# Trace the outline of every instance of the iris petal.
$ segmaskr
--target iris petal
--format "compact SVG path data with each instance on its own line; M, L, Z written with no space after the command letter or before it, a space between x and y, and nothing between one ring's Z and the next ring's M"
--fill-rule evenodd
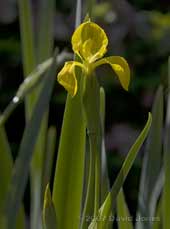
M66 62L64 66L58 74L58 81L68 92L72 97L76 95L77 91L77 81L75 73L75 66L83 67L81 63L73 61L68 61L70 62Z
M73 51L82 57L82 58L90 63L91 63L100 58L104 55L107 49L108 41L107 37L104 31L101 27L96 24L92 22L88 21L88 22L83 23L77 28L73 34L72 39L72 45Z
M103 64L109 64L115 72L118 77L120 82L122 86L125 90L128 90L129 85L130 81L130 71L129 66L125 59L119 56L110 56L112 57L107 57L102 59L98 61L94 64L95 66L96 67Z

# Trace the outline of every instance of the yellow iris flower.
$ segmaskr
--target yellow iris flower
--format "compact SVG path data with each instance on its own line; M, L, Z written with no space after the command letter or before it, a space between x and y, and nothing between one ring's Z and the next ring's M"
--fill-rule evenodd
M70 61L66 62L64 66L58 74L58 81L68 92L73 98L77 92L77 82L75 70L75 66L79 66L84 71L86 76L91 76L91 74L95 69L97 67L103 64L109 64L112 68L118 77L122 86L126 90L128 90L130 79L130 72L129 67L125 59L119 56L113 56L102 58L107 51L108 39L103 29L95 23L90 21L86 21L88 22L83 23L77 28L73 34L72 39L72 48L75 54L79 56L82 62Z

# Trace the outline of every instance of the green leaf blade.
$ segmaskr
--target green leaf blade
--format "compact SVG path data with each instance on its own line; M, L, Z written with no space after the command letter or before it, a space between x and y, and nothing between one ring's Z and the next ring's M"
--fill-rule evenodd
M42 119L45 112L48 106L52 91L55 80L56 69L55 56L52 67L49 70L44 80L44 85L42 89L33 114L25 129L18 155L14 168L11 181L9 190L6 201L6 206L5 215L8 224L8 228L12 229L16 220L16 215L19 209L23 195L28 175L30 163L35 145Z
M117 197L117 210L118 224L118 228L121 229L133 229L132 218L130 215L128 207L126 203L125 197L124 194L123 189L121 189Z
M164 159L163 157L164 163L164 182L162 202L163 210L163 229L168 229L170 224L170 219L169 215L170 209L170 171L170 143L169 139L170 133L170 93L168 93L167 104L167 109L166 120L165 129L164 148ZM170 85L170 59L169 57L168 66L168 89Z
M5 129L2 127L0 127L0 158L1 156L0 163L1 172L0 175L0 214L0 220L2 216L3 217L1 214L3 212L4 208L5 200L8 189L8 188L12 173L13 161L9 143L6 134ZM25 227L25 215L23 206L22 206L19 211L19 213L17 217L16 228L19 229L24 229Z
M68 96L65 109L64 118L62 129L57 162L54 182L53 195L53 199L56 210L57 217L57 221L60 228L70 229L74 229L78 228L81 214L81 203L83 187L84 166L85 146L85 124L82 111L81 102L81 95L79 94L73 99L69 96Z
M143 161L141 180L139 192L138 207L138 217L147 216L145 217L153 216L150 209L150 205L152 197L152 193L154 192L154 188L155 186L160 172L162 159L162 140L163 118L163 89L161 85L157 90L152 110L153 119L151 129L147 141L146 149ZM142 220L136 222L136 228L143 229L147 228L151 228L151 222L149 221L140 221ZM153 208L152 211L153 213Z
M139 136L131 148L127 156L119 173L110 192L107 196L105 201L101 207L99 211L99 221L93 221L89 227L90 229L95 228L100 229L104 228L107 221L114 205L118 194L131 168L139 150L148 134L149 130L151 126L152 120L152 116L149 112L148 120L144 128Z
M55 209L54 205L52 201L51 194L49 186L49 184L47 184L45 192L44 200L43 215L43 223L44 229L57 229L57 223Z
M54 180L53 191L53 200L56 211L57 221L59 228L70 229L78 229L80 224L81 215L82 199L84 176L85 153L86 137L86 131L85 122L83 114L82 103L82 89L83 91L82 73L76 69L78 73L76 73L79 91L73 99L68 94L67 98L65 108L63 121L57 160ZM76 21L75 26L78 26L81 21L81 0L77 0L76 13Z

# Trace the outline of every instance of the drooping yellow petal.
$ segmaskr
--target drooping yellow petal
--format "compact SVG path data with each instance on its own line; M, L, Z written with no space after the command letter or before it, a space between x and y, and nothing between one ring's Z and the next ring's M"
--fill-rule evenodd
M100 58L104 55L107 49L108 41L107 37L103 29L95 23L89 21L84 23L83 23L77 28L73 34L72 39L72 45L73 51L83 58L85 60L91 63Z
M58 74L58 78L57 76L58 81L68 92L72 97L75 96L75 95L77 91L77 80L75 74L75 66L78 66L83 67L81 63L73 61L69 61L67 62L66 62L64 66Z
M109 64L115 72L119 79L122 86L125 90L128 90L129 85L130 81L130 71L129 66L126 60L123 58L119 56L110 56L112 57L107 57L100 60L95 63L94 66L96 67L103 64Z

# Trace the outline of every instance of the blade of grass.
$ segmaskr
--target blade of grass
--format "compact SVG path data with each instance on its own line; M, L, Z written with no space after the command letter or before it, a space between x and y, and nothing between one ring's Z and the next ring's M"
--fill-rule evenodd
M109 178L108 173L107 163L107 159L105 145L104 132L105 128L105 95L104 88L101 87L100 90L100 108L101 126L102 131L101 154L101 203L103 203L110 190ZM111 229L112 229L113 225L112 227L113 222L111 220L107 222L106 227L106 228Z
M168 93L167 104L166 122L165 129L164 148L164 180L163 197L163 229L168 229L170 224L170 219L169 215L170 209L170 171L170 143L169 139L170 135L170 93ZM168 88L170 88L170 59L169 57L168 64Z
M55 56L54 61L52 66L49 70L47 74L44 78L44 84L41 91L39 98L34 109L33 114L31 118L28 122L25 129L15 165L14 166L12 177L9 190L6 201L6 208L5 215L7 224L9 229L13 229L16 219L16 215L20 206L23 195L27 180L28 176L29 169L30 163L33 153L39 131L43 116L48 106L52 91L53 86L55 81L56 69Z
M4 208L4 204L10 180L12 172L13 161L9 143L8 142L8 141L5 130L2 126L0 129L0 157L1 155L0 164L1 171L0 176L0 215ZM19 229L24 229L25 227L25 217L23 205L20 209L17 219L16 228ZM0 217L1 219L1 215Z
M38 225L40 225L40 219L39 221L42 205L42 197L44 194L42 188L43 177L44 156L46 145L46 140L48 120L48 110L43 118L43 122L42 122L39 135L37 141L34 154L32 161L31 172L31 188L32 192L31 204L32 208L31 227L33 229L37 229ZM39 6L38 21L40 26L38 28L38 40L35 42L38 47L36 50L36 59L37 63L40 63L51 56L54 41L53 36L53 24L54 20L55 2L54 0L44 1L44 0L39 2ZM39 89L35 96L35 100L39 93Z
M50 189L48 184L46 187L44 199L43 216L43 223L44 229L57 229L57 223L55 209L51 196L51 194Z
M23 47L24 67L25 76L29 73L34 69L34 65L41 62L50 56L52 51L53 43L53 35L52 31L53 27L53 23L52 22L54 18L55 2L54 0L46 1L40 1L40 10L39 19L38 37L38 41L34 40L33 34L34 32L32 27L31 12L30 4L29 0L19 1L21 30ZM42 180L43 162L45 149L47 128L48 110L43 118L38 136L34 154L32 161L31 170L31 229L37 229L40 223L40 219L42 194L41 188L42 184ZM28 97L28 101L26 105L26 116L28 121L33 110L34 105L38 97L40 90L40 88L35 91ZM39 48L35 50L34 41L36 41L36 45ZM29 43L31 51L27 48Z
M43 78L44 74L50 67L52 63L52 58L47 59L47 60L40 64L30 73L19 87L16 94L3 113L3 114L0 115L0 126L3 126L8 119L12 113L23 100L29 92L30 94L34 88L40 84ZM73 55L64 51L58 56L59 61L58 61L60 65L63 61L71 59ZM57 59L56 62L57 64Z
M47 125L49 124L47 123L48 117L48 106L47 109L42 120L34 151L32 160L31 165L31 177L30 181L31 185L31 229L40 229L41 227L42 222L41 218L42 206L42 198L43 200L42 191L42 184L43 166L44 162L43 161L45 151L46 139Z
M159 201L159 199L161 195L161 193L163 189L164 179L164 172L162 168L160 172L160 173L153 189L151 196L149 208L150 212L150 216L153 217L155 216L157 205Z
M101 202L103 203L106 197L109 192L110 188L109 187L109 179L108 175L107 162L105 146L104 135L105 117L105 93L103 88L100 88L100 115L101 119L102 135L102 141L101 158Z
M0 165L1 170L0 177L0 210L2 211L4 203L4 199L6 194L9 182L11 176L12 166L13 165L12 156L10 149L10 148L5 131L3 127L1 127L0 130L0 154L1 158L0 163L1 167Z
M124 194L122 187L117 197L117 217L119 218L118 223L118 228L121 229L133 229L132 218L130 215L128 207L126 203L125 197Z
M55 150L56 144L56 128L52 126L48 129L47 142L47 147L46 152L44 156L44 161L43 175L42 177L43 179L42 186L43 191L49 182L50 184L50 178L51 178L53 162Z
M56 164L56 168L53 187L53 199L56 211L57 219L57 223L59 228L72 229L77 229L79 228L81 213L81 207L83 187L84 175L85 151L85 123L83 115L82 104L82 91L83 87L82 82L81 72L80 71L76 74L78 77L78 92L74 98L68 95L67 98L65 108L63 121L57 160ZM77 12L81 12L80 8L81 4L77 2ZM78 25L78 22L82 20L76 16L76 25Z
M55 4L56 0L51 0L45 1L47 0L43 0L40 2L39 9L40 7L39 13L39 17L38 24L40 25L38 28L38 35L37 46L38 44L37 57L38 63L40 63L51 56L53 48L54 42L54 22Z
M163 223L162 216L163 218L162 213L162 199L163 201L162 197L162 195L160 199L159 199L155 214L155 220L154 220L152 229L162 229L163 227Z
M163 118L163 90L162 86L160 86L157 91L155 98L155 99L152 110L153 118L153 120L149 136L148 136L146 149L143 162L141 180L139 193L138 208L138 217L149 217L151 216L150 207L150 200L152 197L151 195L152 193L158 178L160 172L161 164L162 160L161 162L162 155L161 157L162 149L162 140ZM142 228L144 229L151 228L151 221L145 221L139 220L136 224L136 228Z
M105 228L105 224L109 217L114 206L115 206L115 202L118 194L131 168L139 150L148 134L151 124L152 121L152 117L150 113L149 112L148 120L144 128L139 136L133 145L128 153L128 154L117 177L112 188L105 201L102 205L99 211L98 217L98 221L94 220L89 227L89 229L95 228L100 229L101 229Z
M33 31L32 18L31 9L31 5L29 0L18 0L19 11L20 29L21 38L22 44L23 64L24 75L25 77L30 74L35 67L36 65L36 59L34 43ZM30 107L32 107L35 102L34 94L31 95L26 101L26 119L28 120L31 114L31 110Z
M79 227L79 222L81 214L81 204L83 187L84 167L85 145L85 122L83 116L81 101L82 97L81 90L82 83L79 77L78 82L78 86L79 90L76 96L72 98L68 95L66 103L61 134L56 167L53 189L53 197L54 203L56 210L58 227L67 229L75 229ZM79 72L78 76L81 77L81 73Z
M85 166L85 171L84 176L87 176L84 178L84 182L85 190L83 190L83 198L82 203L83 201L82 207L82 211L80 229L87 228L87 227L91 221L94 213L94 202L95 196L94 198L95 193L94 188L94 158L90 150L90 145L89 141L87 141L88 145L87 144L86 148L85 159L86 157Z
M41 194L40 187L41 189L42 163L42 156L44 152L45 144L45 133L47 127L47 123L42 122L37 140L37 144L36 145L32 163L31 176L31 228L33 229L38 228L40 211L40 206ZM26 77L29 73L33 71L37 63L35 49L33 25L32 24L31 5L29 0L19 0L19 9L20 29L22 44L23 62L24 76ZM40 90L34 91L26 98L26 118L27 122L30 119L39 91Z
M40 223L37 219L40 215L42 206L42 199L44 195L44 189L43 185L44 177L43 178L46 161L45 162L46 146L48 119L48 109L45 115L44 114L43 121L41 127L34 154L32 161L31 171L32 193L32 210L33 208L32 215L32 229L37 228ZM40 63L51 56L54 43L54 37L53 33L54 25L55 0L51 0L47 1L43 0L39 2L38 23L40 25L42 25L38 27L38 39L36 40L37 48L36 53L37 59L37 63Z
M19 88L15 96L12 101L5 110L3 114L3 115L0 116L0 126L2 127L5 122L14 110L27 94L28 93L32 90L32 88L36 87L43 78L44 77L40 75L42 74L51 66L52 62L52 58L51 58L46 61L45 61L41 64L39 64L33 72L29 74L29 76L24 81ZM69 59L73 56L72 55L65 52L62 52L58 57L58 61L56 60L57 63L60 64L64 61L63 60Z
M31 5L29 0L18 0L19 10L20 28L21 33L22 49L23 54L24 70L24 75L26 76L30 73L30 69L34 69L36 65L35 57L36 58L34 51L34 40L33 33L32 22Z
M30 74L28 76L19 87L15 95L12 100L4 111L2 115L0 117L0 126L4 125L12 113L16 108L22 101L28 93L29 93L42 81L43 77L43 75L42 75L51 64L52 63L52 59L50 57L50 59L40 65L38 65L34 71Z

